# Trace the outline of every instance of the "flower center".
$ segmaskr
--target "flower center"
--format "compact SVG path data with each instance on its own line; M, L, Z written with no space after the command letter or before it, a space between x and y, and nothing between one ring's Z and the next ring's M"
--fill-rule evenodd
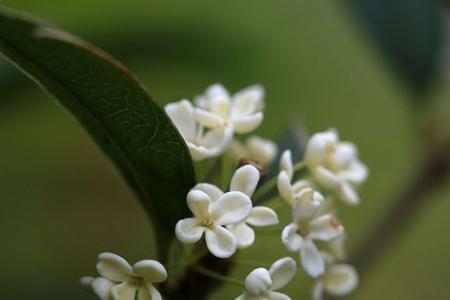
M209 227L213 225L214 221L214 220L210 218L206 218L202 220L201 225L205 227Z
M143 278L142 277L134 276L136 277L132 277L130 281L130 284L137 287L140 287L145 285L145 282Z
M309 235L310 231L307 225L308 224L299 224L298 229L297 227L296 233L303 237L305 237Z

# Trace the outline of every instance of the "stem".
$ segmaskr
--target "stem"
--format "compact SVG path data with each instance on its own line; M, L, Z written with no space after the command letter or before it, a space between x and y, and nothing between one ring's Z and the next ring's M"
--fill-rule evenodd
M199 265L195 265L194 267L193 265L193 269L199 273L219 281L235 285L242 287L244 286L244 283L236 279L229 277L223 275L210 270Z

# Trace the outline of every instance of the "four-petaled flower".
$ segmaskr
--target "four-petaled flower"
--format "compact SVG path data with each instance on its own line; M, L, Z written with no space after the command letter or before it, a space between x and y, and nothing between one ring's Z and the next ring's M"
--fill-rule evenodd
M318 182L326 188L337 192L338 196L343 202L351 205L355 205L359 203L359 197L355 189L360 184L368 177L368 169L358 158L358 151L354 144L346 142L340 142L337 131L332 128L324 132L314 134L307 143L305 154L305 162Z
M175 231L177 237L181 242L188 243L194 243L200 240L204 233L207 246L210 252L217 257L222 258L226 258L232 256L235 252L237 248L237 242L235 236L223 226L240 223L249 216L252 206L250 198L244 193L237 191L233 191L224 193L214 186L209 184L202 184L195 187L187 194L187 205L195 217L183 219L177 222Z
M247 248L253 244L255 239L255 234L253 229L248 225L259 227L274 225L278 224L278 218L276 213L270 208L261 206L253 207L248 217L243 221L237 224L229 225L227 227L234 235L236 237L238 248L241 249ZM230 185L230 191L239 191L245 193L247 196L252 197L260 178L260 173L257 168L251 165L245 165L234 172Z
M299 193L304 189L311 186L311 183L306 180L302 179L298 180L293 183L292 182L294 175L294 167L292 161L291 150L287 150L282 153L280 161L280 172L277 179L277 184L278 190L282 199L292 206L295 202L298 197Z
M257 128L261 123L263 119L263 115L262 111L264 107L264 90L262 86L256 85L244 89L232 96L229 93L222 84L213 84L206 89L205 93L196 100L197 107L195 111L197 119L203 126L210 128L221 128L226 127L230 128L237 133L247 133Z
M271 266L270 270L263 268L258 268L254 270L246 277L245 284L245 290L243 294L235 300L290 300L291 298L284 294L274 291L285 287L292 279L296 272L296 264L294 260L288 256L277 261Z
M305 270L310 276L315 277L321 275L324 271L324 262L321 255L314 242L315 240L328 242L338 237L343 234L343 227L332 214L328 214L318 215L318 210L322 203L315 196L315 191L311 188L305 188L299 193L298 198L292 209L293 219L292 223L286 226L282 232L282 242L289 251L295 252L299 251L302 265Z
M165 281L167 277L167 272L163 265L154 260L143 260L136 263L132 266L123 258L113 253L101 253L98 258L97 270L101 277L94 278L92 277L83 277L81 280L82 284L91 288L93 292L103 300L134 300L136 297L140 300L161 300L162 298L158 290L154 287L153 283L159 283Z
M359 281L357 272L353 266L346 264L336 262L332 255L325 252L321 252L322 256L326 264L325 272L321 277L317 279L313 287L312 296L313 300L322 300L324 291L333 296L337 296L338 297L347 295L353 291L356 287Z
M233 131L229 128L216 128L207 130L196 121L195 117L194 108L188 100L180 100L182 101L167 104L165 107L166 112L184 139L191 153L192 157L195 161L199 161L203 159L220 155L227 149L233 137Z

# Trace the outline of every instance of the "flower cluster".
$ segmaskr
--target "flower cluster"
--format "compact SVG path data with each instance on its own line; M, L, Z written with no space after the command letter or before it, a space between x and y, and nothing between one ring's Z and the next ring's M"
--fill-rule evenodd
M195 244L204 238L204 244L197 244L193 256L197 250L206 250L219 259L230 258L239 250L252 246L255 241L255 227L274 226L280 222L274 207L283 207L277 204L283 204L291 210L292 217L280 229L281 243L287 251L298 254L301 268L314 279L313 300L320 300L325 292L334 296L344 296L353 291L358 282L358 275L353 267L342 262L345 258L345 230L337 215L337 208L340 203L352 206L360 202L357 189L367 178L369 169L359 160L357 148L354 144L340 141L337 131L332 129L312 135L307 143L302 161L293 163L291 149L284 149L277 162L278 147L274 142L252 135L242 142L236 138L234 134L247 134L257 128L263 120L264 89L257 85L246 88L232 96L221 84L214 84L207 88L204 94L196 98L194 103L184 100L166 105L165 110L183 137L195 161L216 157L216 163L206 172L205 181L194 185L186 196L186 203L193 216L179 220L175 226L175 237L183 244ZM102 300L148 300L162 299L153 284L163 282L167 277L166 269L158 262L153 260L142 260L131 267L122 257L109 253L101 253L97 267L100 277L83 277L81 282ZM276 261L269 269L259 267L250 272L242 284L244 291L236 300L263 300L292 299L285 294L277 292L295 277L298 265L292 257L286 257ZM277 170L277 163L279 167L274 176L267 178L268 169ZM203 275L211 277L214 271L207 270ZM220 273L213 278L224 278ZM200 273L202 269L200 265L196 270ZM260 205L267 200L267 206Z

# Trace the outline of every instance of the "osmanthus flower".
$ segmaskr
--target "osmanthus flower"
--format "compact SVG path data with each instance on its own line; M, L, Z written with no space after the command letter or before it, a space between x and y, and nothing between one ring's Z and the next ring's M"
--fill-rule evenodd
M324 292L336 297L346 296L354 290L357 286L359 281L358 276L356 269L352 266L347 264L340 263L336 263L335 259L329 253L321 252L322 256L326 264L325 272L321 277L317 279L313 287L312 296L313 300L322 300Z
M315 195L316 192L310 188L306 188L299 193L298 198L292 209L292 223L288 225L283 229L281 238L284 245L290 251L300 253L300 259L303 267L308 274L313 277L317 277L323 274L325 266L321 255L315 244L315 241L321 241L328 242L342 235L344 231L342 226L336 219L333 214L318 215L318 211L322 203Z
M249 215L252 208L252 204L250 199L244 192L234 191L224 193L215 186L208 184L199 184L187 194L187 204L194 216L190 218L183 219L177 222L175 232L178 239L184 243L194 243L199 241L204 233L207 246L210 252L217 257L222 258L226 258L232 256L237 249L237 241L235 237L225 226L239 223L245 220Z
M279 221L276 213L270 208L262 206L257 206L252 208L248 217L240 223L226 226L234 235L236 237L238 248L241 249L247 248L253 244L255 240L255 233L251 226L260 227L274 225L278 224ZM236 170L231 180L230 187L230 191L239 191L244 193L251 198L256 188L260 178L260 173L257 168L249 164L247 164Z
M98 258L97 270L101 277L94 278L92 277L83 277L81 280L82 284L91 288L93 292L103 300L134 300L135 298L139 300L161 300L162 298L160 294L153 284L162 282L167 279L167 272L163 265L154 260L143 260L136 263L132 266L123 258L113 253L101 253Z
M236 158L237 160L244 159L252 161L256 163L263 168L267 167L271 163L275 157L277 153L277 145L273 141L256 136L250 136L243 144L237 140L233 140L228 151L232 157Z
M278 290L286 286L292 279L295 275L296 271L296 263L291 257L286 257L276 261L268 270L264 268L258 268L252 271L245 279L245 290L243 294L234 300L290 300L290 297L282 293L276 292Z
M206 89L205 93L196 100L197 107L195 111L198 121L204 126L210 128L219 128L228 127L237 133L247 133L252 131L260 125L263 119L263 115L262 111L264 107L264 90L262 86L256 85L248 87L231 96L222 84L213 84Z
M196 121L195 110L192 104L187 100L180 100L182 101L167 104L165 107L166 112L184 139L189 149L194 160L199 161L209 157L213 157L218 156L226 150L230 143L233 137L233 129L224 127L207 130Z
M337 130L331 129L326 131L314 134L307 143L305 154L305 162L318 183L328 189L335 191L340 199L346 204L355 205L359 203L359 197L356 191L356 187L360 184L365 181L368 175L368 169L358 158L358 150L354 144L347 142L340 142Z
M277 185L279 193L281 198L290 205L294 205L295 201L299 196L299 195L306 187L311 187L311 183L309 181L302 179L296 181L292 183L294 175L294 164L293 166L291 151L286 149L282 154L280 160L280 172L277 179ZM314 193L315 197L319 200L323 201L323 197L318 193Z

